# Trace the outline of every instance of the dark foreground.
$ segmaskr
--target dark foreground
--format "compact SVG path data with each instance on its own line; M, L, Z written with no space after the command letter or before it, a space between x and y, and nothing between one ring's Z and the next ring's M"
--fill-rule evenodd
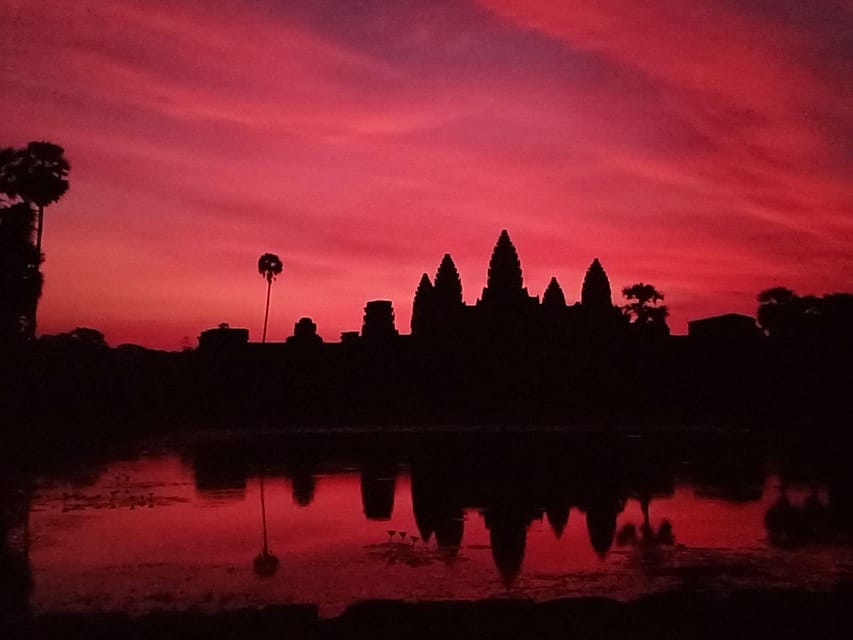
M588 598L556 600L537 604L526 600L491 600L476 602L422 602L370 601L351 606L343 615L332 619L321 619L313 606L278 606L210 615L166 612L134 617L124 614L52 615L7 619L0 629L1 637L42 639L157 638L196 638L208 640L223 638L338 638L363 637L401 640L466 637L483 638L681 638L849 638L853 621L853 588L846 587L831 593L786 592L743 592L725 596L680 592L651 596L628 602Z
M22 345L0 359L0 418L6 419L11 439L38 436L50 437L68 431L91 438L111 438L118 424L122 433L147 436L187 427L291 430L295 427L378 427L451 425L462 428L489 425L576 427L737 426L772 434L846 431L853 414L848 388L853 387L853 347L845 330L833 339L710 341L670 335L651 340L623 332L554 342L547 335L456 343L397 336L391 341L360 340L337 343L244 344L182 352L158 352L126 344L112 349L81 332Z

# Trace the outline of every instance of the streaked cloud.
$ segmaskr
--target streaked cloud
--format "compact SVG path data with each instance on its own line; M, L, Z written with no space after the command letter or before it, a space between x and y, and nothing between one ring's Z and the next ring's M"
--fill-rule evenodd
M273 337L283 339L299 316L312 315L326 339L359 326L366 299L392 298L400 327L407 330L411 296L421 272L434 270L442 253L452 251L461 270L467 300L473 302L483 285L489 253L500 229L508 227L521 253L528 287L539 294L552 274L559 277L570 299L577 298L583 273L592 256L601 256L616 289L637 280L654 281L667 295L677 332L690 317L733 310L753 312L757 290L782 283L807 293L849 288L853 273L853 151L853 13L840 3L753 0L567 1L297 2L247 0L74 2L7 0L3 7L11 18L2 53L0 141L6 145L47 138L64 145L72 162L71 191L48 212L45 242L47 257L41 328L51 332L86 325L103 328L112 343L131 341L176 348L183 338L224 320L258 330L262 320L263 284L254 266L263 251L279 252L286 266L273 298Z

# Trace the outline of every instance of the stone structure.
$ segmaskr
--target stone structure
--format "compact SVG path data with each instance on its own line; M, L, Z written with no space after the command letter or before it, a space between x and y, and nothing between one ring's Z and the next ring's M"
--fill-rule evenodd
M556 276L551 279L540 302L538 296L530 295L524 284L521 261L507 231L503 229L499 236L489 263L487 283L475 305L467 305L463 302L461 279L450 255L445 253L434 280L423 274L415 294L412 317L412 335L419 339L508 342L528 339L582 336L599 333L610 335L625 328L627 324L618 308L613 303L610 283L598 258L594 259L588 270L581 289L581 301L569 306Z
M385 300L374 300L367 303L365 309L362 331L362 337L367 340L376 341L390 340L397 336L398 332L395 326L393 306L391 301Z
M319 344L323 342L322 338L318 335L316 323L310 317L303 317L298 320L294 327L294 332L293 336L288 337L286 341L289 344L306 345Z
M688 323L688 335L693 339L709 342L729 343L744 342L756 342L762 336L754 318L742 314L730 313L717 316L694 320Z
M203 331L198 338L199 348L204 351L219 351L237 349L247 344L249 339L249 330L244 328L231 328L228 323L220 323L220 325L216 328Z

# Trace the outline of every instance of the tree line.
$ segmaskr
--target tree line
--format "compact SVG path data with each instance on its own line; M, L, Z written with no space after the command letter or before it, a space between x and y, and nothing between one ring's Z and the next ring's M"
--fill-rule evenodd
M822 296L809 295L801 296L790 289L782 287L775 287L761 292L758 297L759 306L757 314L758 321L766 335L775 339L789 341L803 341L849 342L853 325L853 293L833 293Z

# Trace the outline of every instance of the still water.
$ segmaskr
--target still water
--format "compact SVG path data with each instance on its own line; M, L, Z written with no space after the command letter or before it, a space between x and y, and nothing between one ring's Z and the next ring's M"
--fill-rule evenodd
M338 615L348 604L365 599L443 600L518 597L540 600L571 596L603 596L621 599L677 588L728 591L746 587L828 589L853 576L853 549L849 544L848 494L837 478L817 473L787 473L771 456L723 443L711 453L696 454L697 447L622 444L584 448L573 442L478 447L411 444L382 451L368 438L330 453L322 443L307 446L274 440L247 444L240 439L149 444L81 468L34 478L26 492L25 521L8 527L6 545L29 558L28 608L35 613L65 611L148 611L162 609L216 610L290 603L316 603L322 615Z

